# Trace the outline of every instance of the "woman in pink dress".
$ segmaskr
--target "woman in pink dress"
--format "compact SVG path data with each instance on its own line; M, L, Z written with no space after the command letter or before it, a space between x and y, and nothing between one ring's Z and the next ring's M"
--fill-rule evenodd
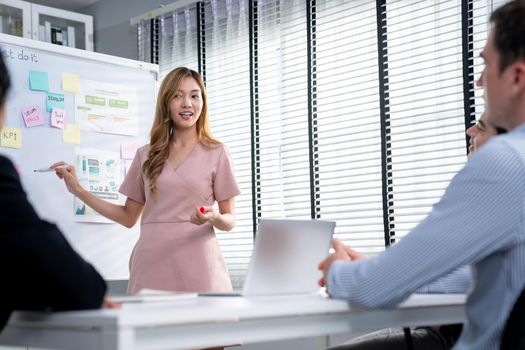
M128 197L124 205L117 205L104 201L82 188L77 179L74 167L61 168L65 163L59 162L52 165L59 178L64 179L68 190L100 214L129 228L133 226L142 213L140 237L130 258L130 276L128 292L133 294L144 288L175 291L221 292L232 290L230 278L213 228L225 231L231 230L235 226L234 211L234 197L240 193L234 174L232 163L227 148L211 136L208 119L206 94L202 79L197 72L183 67L172 70L164 79L160 87L151 134L150 144L139 148L119 192ZM214 201L218 201L218 212L212 209Z

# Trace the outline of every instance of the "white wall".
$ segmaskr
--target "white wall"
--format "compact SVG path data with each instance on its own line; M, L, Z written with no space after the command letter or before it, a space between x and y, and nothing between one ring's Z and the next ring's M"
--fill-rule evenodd
M130 18L137 16L166 4L177 2L176 0L101 0L94 4L75 11L85 14L93 16L94 20L94 35L95 51L103 53L133 59L138 59L137 40L137 32L136 27L130 25Z

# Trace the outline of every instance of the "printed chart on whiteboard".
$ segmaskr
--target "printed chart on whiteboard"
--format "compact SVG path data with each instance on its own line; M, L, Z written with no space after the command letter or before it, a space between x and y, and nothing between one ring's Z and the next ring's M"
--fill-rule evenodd
M100 150L85 148L76 148L75 153L77 177L82 187L86 189L94 195L105 200L115 204L120 204L121 196L118 191L121 181L120 156L118 152L109 152ZM75 197L74 201L75 221L80 222L88 222L111 223L111 221L102 216L86 205L79 199Z
M80 125L81 130L91 131L114 134L136 136L138 131L137 91L135 87L131 86L112 84L88 80L81 80L80 89L79 93L75 95L75 115L76 123Z

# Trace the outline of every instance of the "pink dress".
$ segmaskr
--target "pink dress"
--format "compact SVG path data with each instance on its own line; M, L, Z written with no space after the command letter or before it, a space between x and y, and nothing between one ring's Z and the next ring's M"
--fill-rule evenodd
M130 276L128 292L134 294L143 288L175 291L220 292L233 290L225 262L213 228L212 224L196 225L188 221L196 206L210 206L216 201L222 201L234 197L240 193L235 177L231 160L228 151L224 145L208 147L198 144L175 171L166 161L157 181L157 194L154 198L149 189L149 180L142 174L142 166L148 156L149 145L141 147L137 152L124 181L119 191L131 199L144 204L144 209L141 220L141 230L139 239L134 248L130 260Z

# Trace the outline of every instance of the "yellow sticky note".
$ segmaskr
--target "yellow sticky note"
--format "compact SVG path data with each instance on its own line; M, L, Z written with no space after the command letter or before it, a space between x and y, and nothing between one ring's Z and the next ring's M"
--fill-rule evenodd
M63 142L66 143L76 144L80 144L80 126L77 124L67 124L64 130L63 131Z
M75 93L79 93L80 91L80 80L79 76L74 74L68 73L62 73L62 90L65 92Z
M0 146L5 147L19 149L22 147L22 133L20 128L15 128L5 127L0 130Z

